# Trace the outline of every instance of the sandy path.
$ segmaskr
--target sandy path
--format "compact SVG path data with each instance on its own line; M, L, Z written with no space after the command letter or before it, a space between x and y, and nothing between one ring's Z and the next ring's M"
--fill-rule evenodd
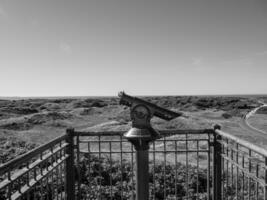
M249 124L248 119L252 116L260 109L264 107L267 107L267 104L266 104L262 102L260 102L260 103L264 104L254 109L253 110L246 114L241 122L241 127L242 127L248 130L258 134L260 133L261 134L267 134L265 131L258 129Z

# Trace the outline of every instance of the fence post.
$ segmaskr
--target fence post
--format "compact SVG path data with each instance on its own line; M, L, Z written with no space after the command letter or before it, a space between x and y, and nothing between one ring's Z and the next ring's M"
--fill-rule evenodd
M267 182L267 169L265 168L265 181L264 194L264 200L267 200L267 184L266 186ZM267 166L267 159L265 156L265 166L266 168Z
M222 184L221 186L222 180L222 160L221 156L222 150L221 145L218 141L222 139L221 136L216 133L216 129L220 130L221 127L219 125L215 125L214 128L214 144L213 163L214 175L213 180L214 178L213 185L213 192L214 200L222 200Z
M74 200L75 198L75 175L74 156L74 129L70 128L71 129L67 129L66 132L67 136L66 141L68 144L68 145L66 149L66 153L67 153L69 157L66 160L66 168L65 172L66 182L66 190L67 200Z

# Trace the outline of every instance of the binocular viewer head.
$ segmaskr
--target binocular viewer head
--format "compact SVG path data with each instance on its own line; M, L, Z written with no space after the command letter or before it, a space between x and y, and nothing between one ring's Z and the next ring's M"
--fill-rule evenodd
M144 148L144 149L148 148L148 143L160 137L159 132L153 129L150 123L151 117L155 116L168 121L173 119L182 115L182 113L178 113L158 106L154 104L139 98L130 96L123 92L120 92L118 96L120 97L120 104L130 107L131 111L132 127L128 132L123 135L133 143L136 148L140 149Z
M151 115L151 119L154 115L155 116L168 121L173 119L182 115L182 113L178 112L176 112L160 107L155 104L149 102L139 98L130 96L123 92L120 92L119 94L120 100L120 104L125 105L131 108L131 110L135 110L136 109L140 111L147 112Z

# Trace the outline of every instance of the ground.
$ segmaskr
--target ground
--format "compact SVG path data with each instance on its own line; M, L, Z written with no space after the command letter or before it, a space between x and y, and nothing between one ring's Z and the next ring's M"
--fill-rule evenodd
M78 130L89 130L94 131L107 130L128 130L131 125L130 119L129 108L125 106L119 105L119 99L116 97L104 97L100 98L74 98L32 99L0 100L0 129L1 147L0 151L1 159L1 163L5 162L17 154L21 154L26 150L46 142L60 135L65 133L66 128L72 127ZM259 100L267 102L267 97L255 96L168 96L163 97L157 96L155 97L141 97L158 105L171 110L183 112L183 116L168 122L155 117L152 121L153 126L158 129L188 129L211 128L215 124L220 124L223 130L266 147L267 145L264 135L255 137L241 127L239 123L244 115L252 109L260 105ZM256 126L266 130L266 114L262 112L251 119L252 123Z

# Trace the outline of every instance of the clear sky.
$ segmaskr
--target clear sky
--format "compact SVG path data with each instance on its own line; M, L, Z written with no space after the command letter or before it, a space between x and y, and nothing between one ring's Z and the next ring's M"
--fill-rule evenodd
M0 96L83 96L116 95L119 91L123 90L133 95L182 95L205 94L248 94L267 93L267 0L134 0L28 0L0 0Z

